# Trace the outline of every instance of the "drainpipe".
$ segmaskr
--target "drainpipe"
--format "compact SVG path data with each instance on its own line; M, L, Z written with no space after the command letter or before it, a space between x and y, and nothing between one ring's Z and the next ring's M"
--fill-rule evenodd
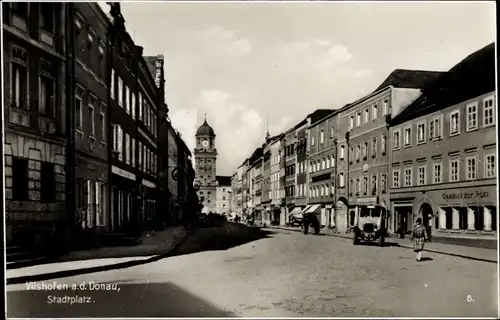
M351 229L350 228L350 209L349 211L350 203L350 176L349 172L350 168L350 148L349 141L350 137L350 133L348 130L345 135L346 142L345 153L346 168L345 183L346 194L347 206L347 213L346 217L347 221L347 230Z
M71 232L76 229L75 220L75 216L78 212L76 193L76 170L75 165L76 161L75 148L75 129L74 103L75 79L75 45L74 41L76 37L75 32L73 16L74 4L69 2L65 4L66 8L66 19L65 23L66 33L66 55L66 75L65 79L66 83L66 90L65 103L67 107L66 118L66 132L68 138L66 156L67 154L66 165L67 182L66 185L66 203L68 228Z

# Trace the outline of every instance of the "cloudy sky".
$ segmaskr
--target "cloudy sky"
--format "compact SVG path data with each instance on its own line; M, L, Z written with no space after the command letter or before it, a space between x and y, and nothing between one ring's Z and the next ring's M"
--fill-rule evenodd
M194 133L203 120L205 112L209 123L217 134L216 144L219 153L217 171L218 175L231 175L239 164L264 140L268 118L271 136L299 122L309 113L319 108L336 109L372 91L396 68L438 70L447 70L469 54L493 41L495 37L495 3L346 3L220 2L216 3L184 2L122 2L122 11L126 21L126 26L137 44L144 46L146 55L164 54L166 63L167 92L166 98L170 108L170 117L190 148L194 148Z

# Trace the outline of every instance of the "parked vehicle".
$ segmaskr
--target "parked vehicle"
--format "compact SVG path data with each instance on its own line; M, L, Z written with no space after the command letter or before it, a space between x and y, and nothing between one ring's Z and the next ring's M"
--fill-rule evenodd
M386 209L380 206L361 206L360 210L358 210L356 222L353 228L353 244L358 245L362 241L372 242L379 241L379 246L384 246L387 233L387 213Z

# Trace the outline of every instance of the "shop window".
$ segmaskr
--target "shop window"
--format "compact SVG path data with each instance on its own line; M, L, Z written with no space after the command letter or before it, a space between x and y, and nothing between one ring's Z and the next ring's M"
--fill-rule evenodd
M56 194L55 163L43 162L41 164L41 201L48 202L52 202L56 200Z
M453 225L453 215L452 208L444 208L445 212L445 228L449 230L452 229Z
M456 208L454 209L458 210L458 216L459 220L458 223L459 229L463 230L467 230L468 228L468 211L466 207L459 207L461 208ZM476 214L477 216L477 212L476 210Z
M29 183L28 176L28 161L29 160L15 157L12 157L12 200L21 201L28 200L28 187Z
M474 207L470 209L473 209L474 211L474 229L477 230L484 230L484 216L485 212L484 211L484 207Z

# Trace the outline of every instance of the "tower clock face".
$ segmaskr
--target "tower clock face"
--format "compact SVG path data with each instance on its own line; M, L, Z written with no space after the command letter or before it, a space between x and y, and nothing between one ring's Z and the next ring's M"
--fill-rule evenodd
M209 144L208 140L204 140L202 143L202 144L204 147L208 147L209 145Z

